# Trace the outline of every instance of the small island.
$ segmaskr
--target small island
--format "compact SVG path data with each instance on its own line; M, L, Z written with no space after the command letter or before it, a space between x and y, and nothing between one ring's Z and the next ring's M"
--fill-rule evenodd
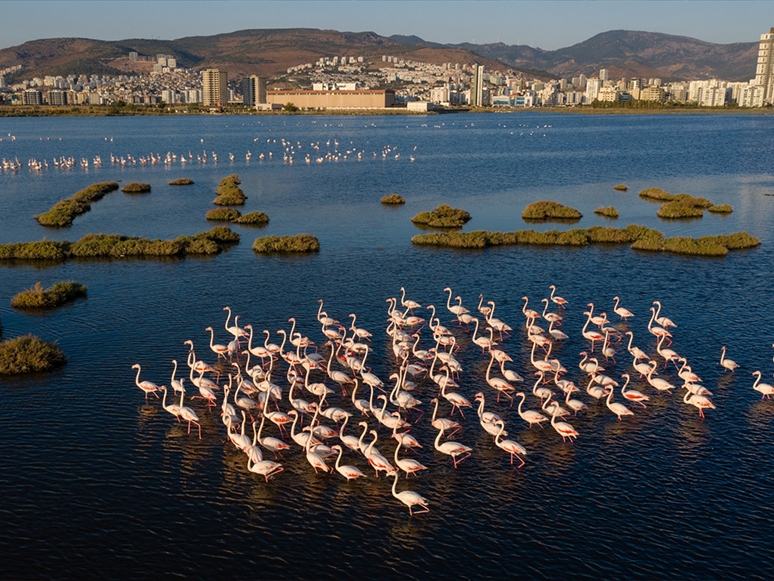
M733 207L729 204L725 203L723 204L710 206L707 210L712 213L723 214L729 214L733 212Z
M170 181L168 185L173 186L182 186L193 185L195 181L189 178L180 178Z
M219 221L232 222L241 217L241 213L237 210L229 208L217 208L208 211L205 216L206 219L212 221Z
M91 185L79 191L70 198L64 199L58 202L47 212L35 216L38 223L44 226L55 227L67 227L72 225L73 221L77 216L85 213L91 209L91 203L100 200L108 193L117 190L119 186L117 182L99 182Z
M540 201L529 204L522 213L522 218L526 221L576 221L582 219L582 214L577 210L554 201Z
M62 367L66 362L66 357L56 344L43 341L32 334L7 340L0 343L0 375L16 375L50 371Z
M151 192L151 188L150 184L137 182L133 182L123 187L121 191L128 194L143 194Z
M625 192L628 191L628 186L625 184L618 184L614 186L613 185L613 189L617 191Z
M392 193L381 198L381 203L385 205L400 205L405 204L406 201L404 197L396 193Z
M242 189L238 187L241 183L237 174L232 174L222 179L216 191L217 196L213 202L214 204L223 206L244 205L247 198Z
M612 206L608 207L599 207L593 211L595 214L611 219L616 219L620 216L618 211L615 207Z
M76 242L45 240L22 243L0 244L0 260L16 260L62 262L70 259L83 258L167 257L197 255L211 255L218 254L228 246L239 242L241 236L224 225L190 236L180 236L171 240L152 240L145 238L103 234L87 234Z
M434 228L444 229L449 228L460 228L471 219L471 215L465 210L453 208L443 203L430 212L422 212L413 217L411 220L414 224Z
M639 225L632 224L624 228L617 228L596 226L586 229L574 229L566 231L553 230L544 232L537 232L533 230L523 230L511 232L474 231L465 233L451 232L417 235L412 238L412 243L416 245L435 246L462 249L482 249L492 246L525 245L558 246L573 246L580 247L595 244L631 244L631 249L701 256L724 256L731 250L748 249L760 245L759 239L745 232L740 232L728 235L708 236L695 239L683 237L665 238L662 232Z
M44 289L41 283L37 282L33 287L17 294L11 299L11 307L19 309L48 309L55 308L79 298L87 296L87 287L74 281L57 282L49 289Z
M255 239L253 247L254 252L263 254L284 253L307 253L318 252L320 248L319 241L315 236L308 234L299 234L287 236L268 236Z

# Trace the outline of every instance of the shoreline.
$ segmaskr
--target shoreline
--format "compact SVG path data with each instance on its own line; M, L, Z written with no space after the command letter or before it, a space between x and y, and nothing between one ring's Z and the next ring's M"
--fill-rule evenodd
M774 115L774 107L760 108L712 108L708 107L637 109L633 108L545 107L522 108L492 107L438 110L434 111L410 111L402 107L379 109L355 109L351 110L339 109L289 112L285 111L229 110L218 112L185 108L161 109L151 106L134 107L130 109L110 106L36 106L2 105L0 109L0 118L45 117L130 117L163 116L172 117L193 115L198 116L337 116L345 115L358 116L383 116L399 115L418 116L473 113L509 114L526 112L531 113L554 113L570 115L723 115Z

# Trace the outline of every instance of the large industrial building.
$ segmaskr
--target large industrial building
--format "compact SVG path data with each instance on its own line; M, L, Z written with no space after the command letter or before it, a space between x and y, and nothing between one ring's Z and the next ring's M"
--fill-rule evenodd
M395 103L395 93L391 90L321 90L317 91L311 90L272 90L266 92L267 104L285 105L291 103L301 109L371 109L392 107Z

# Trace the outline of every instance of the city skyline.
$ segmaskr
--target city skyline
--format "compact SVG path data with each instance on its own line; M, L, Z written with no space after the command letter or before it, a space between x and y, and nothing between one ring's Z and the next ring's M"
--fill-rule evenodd
M510 2L473 1L451 2L406 2L397 0L385 2L277 2L273 1L183 2L176 1L154 2L121 1L106 3L76 1L31 3L12 0L3 2L4 17L0 23L1 49L44 38L75 37L109 40L136 38L159 38L168 40L190 36L205 36L253 28L316 28L355 32L372 31L382 35L416 35L428 41L451 44L469 42L479 44L499 42L524 45L550 50L567 47L609 30L638 30L684 36L715 43L754 42L760 37L761 22L771 20L771 3L759 1L636 1L540 2L529 0ZM410 24L406 24L407 12L411 15Z

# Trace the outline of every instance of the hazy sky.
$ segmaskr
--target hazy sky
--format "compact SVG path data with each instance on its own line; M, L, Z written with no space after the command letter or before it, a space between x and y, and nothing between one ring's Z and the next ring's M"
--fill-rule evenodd
M346 31L372 31L384 35L416 35L435 42L502 42L554 49L571 45L604 31L619 29L652 31L687 36L718 43L753 42L774 26L774 5L773 1L671 1L667 0L549 1L408 1L392 0L370 1L225 1L221 2L174 0L167 1L32 1L0 0L0 49L36 39L58 37L83 37L110 40L130 38L151 38L172 39L187 36L208 35L250 28L281 28L300 27L325 28Z

